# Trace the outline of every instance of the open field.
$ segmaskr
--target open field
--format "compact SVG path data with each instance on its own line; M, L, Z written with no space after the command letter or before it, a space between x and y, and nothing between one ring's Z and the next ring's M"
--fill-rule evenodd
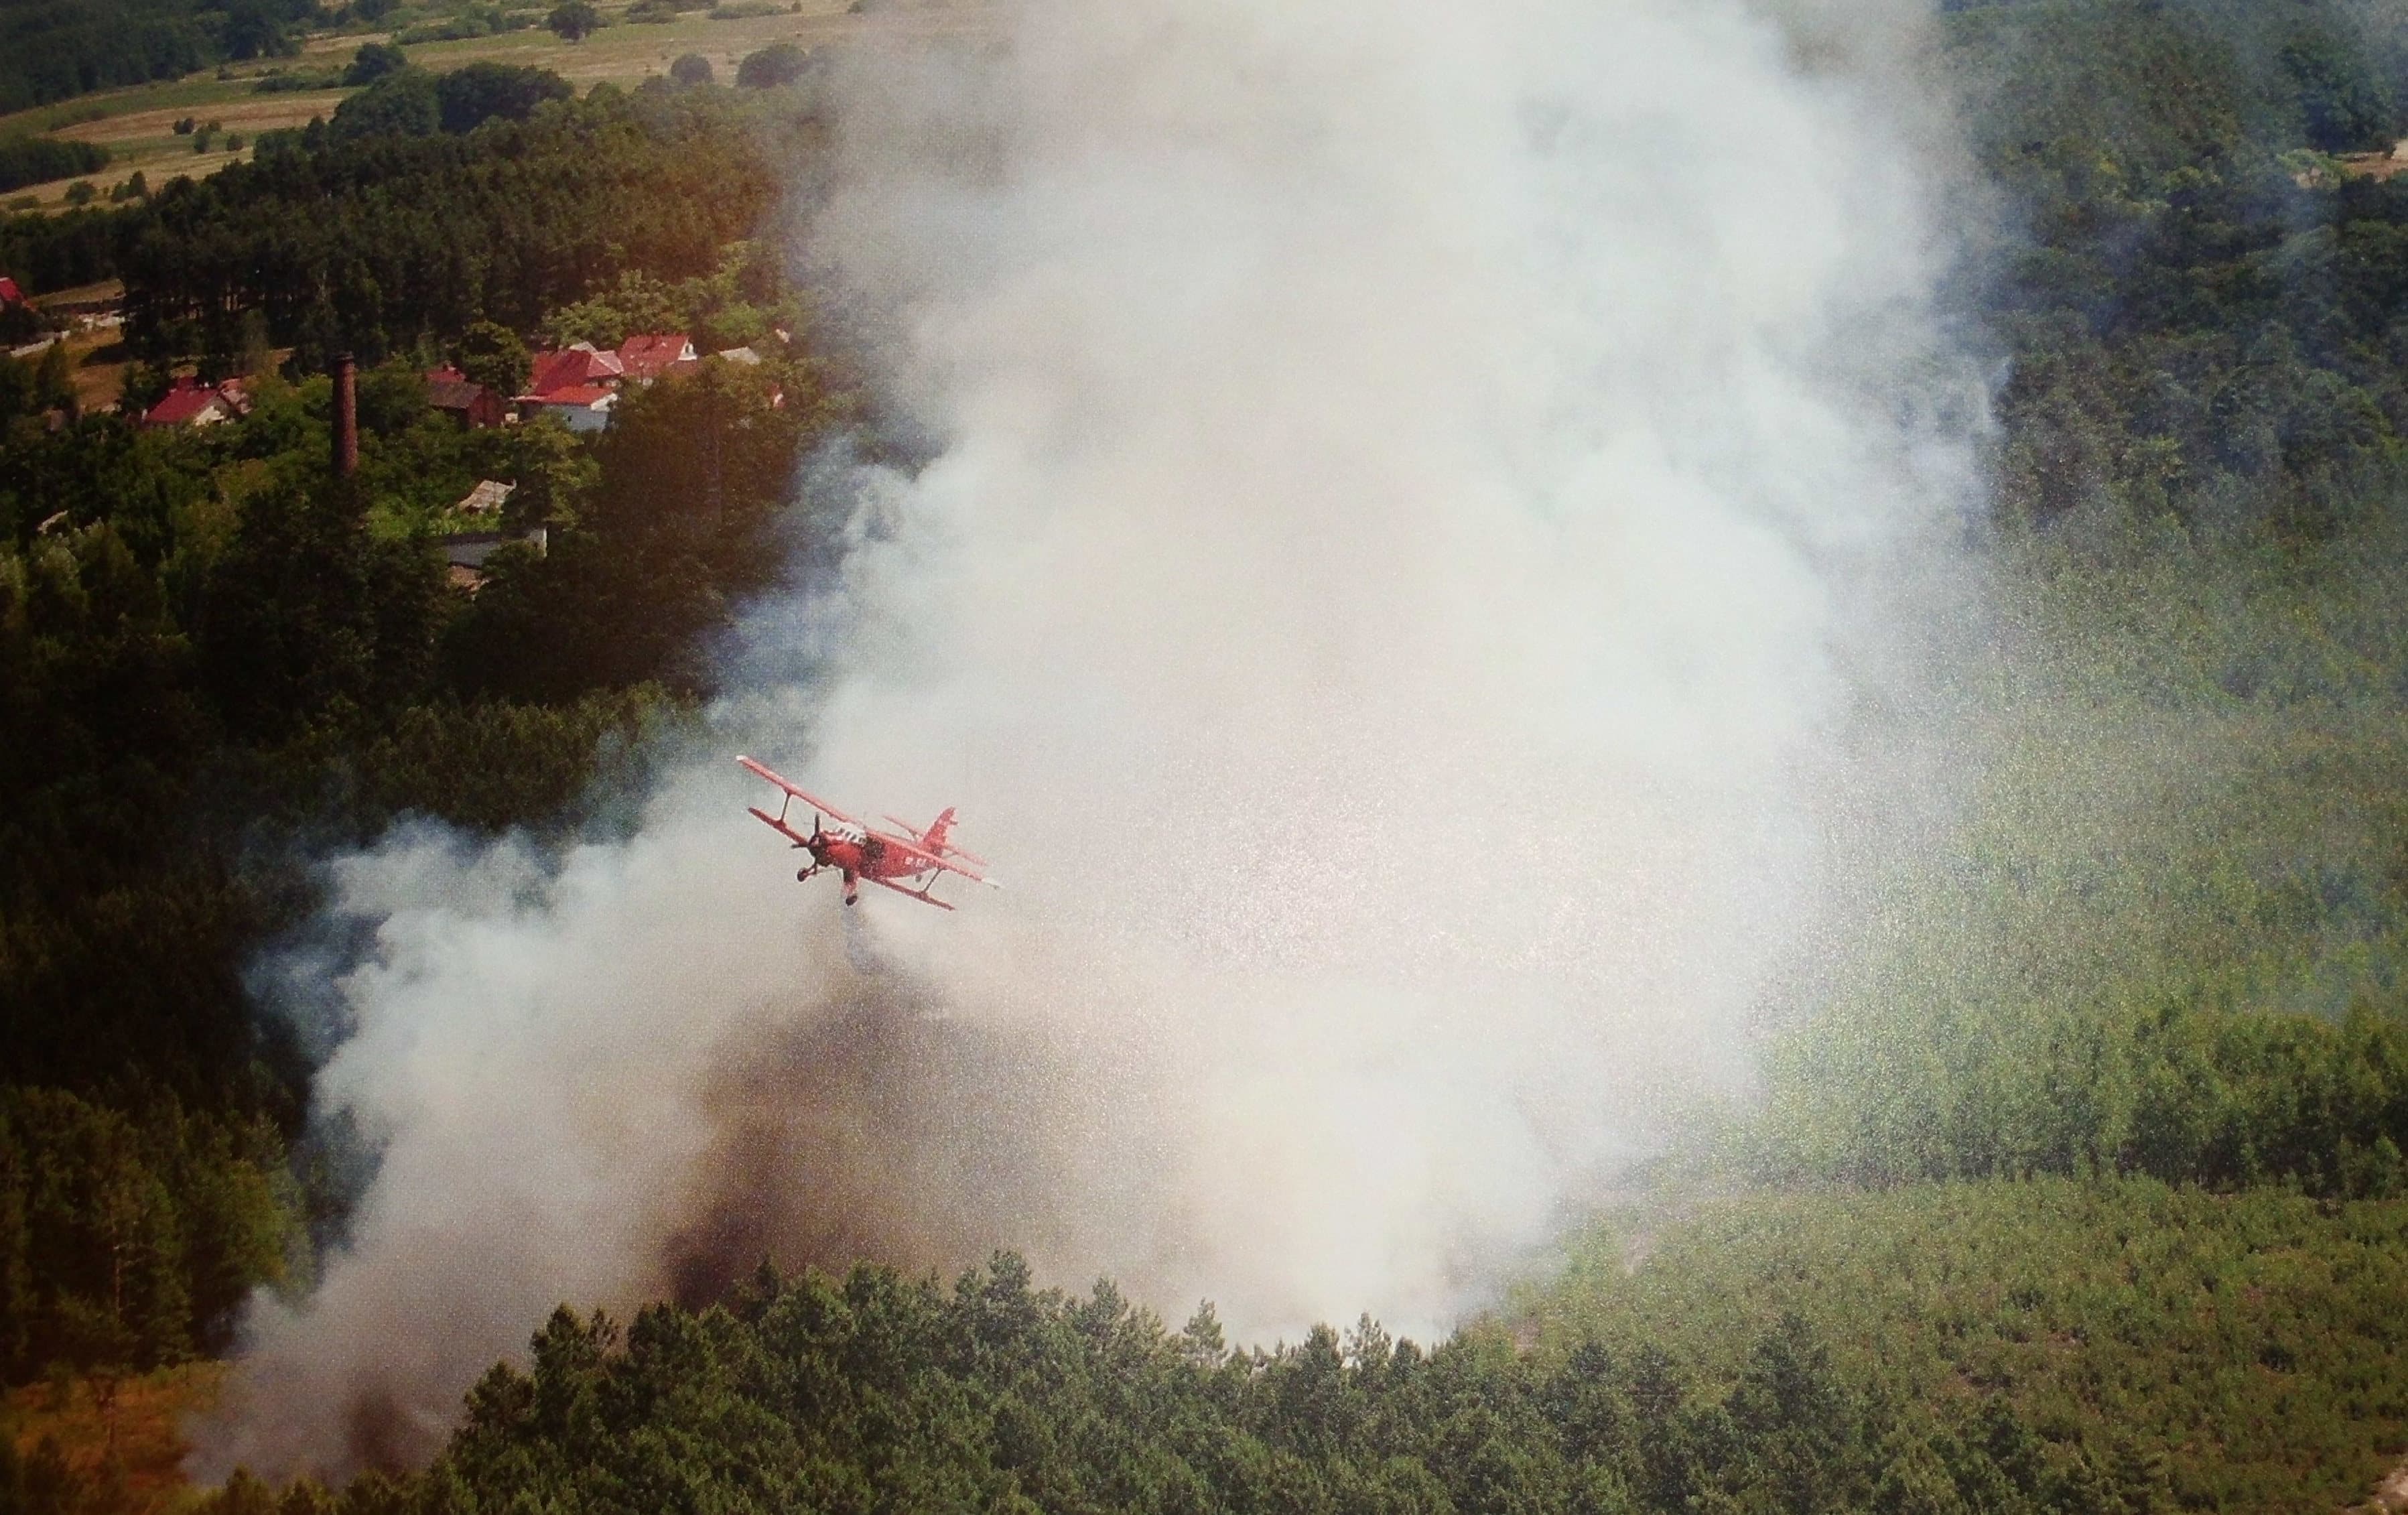
M88 413L115 409L123 393L125 374L133 361L116 324L64 335L69 374L79 409ZM20 357L34 361L45 355L40 346L17 350Z
M128 1515L163 1515L185 1500L192 1492L179 1467L188 1448L179 1429L187 1417L215 1403L226 1376L223 1363L203 1362L166 1368L119 1381L112 1408L98 1402L95 1379L76 1379L10 1390L0 1403L0 1428L13 1433L21 1455L29 1455L46 1437L53 1439L68 1466L90 1480L87 1486L106 1486L112 1448L124 1472Z
M88 333L79 333L68 337L68 362L79 406L88 412L114 408L122 393L126 371L132 364L124 343L115 326Z
M985 11L970 5L885 8L855 16L829 0L806 0L803 12L715 21L697 10L668 23L612 24L578 44L567 44L547 30L536 29L461 41L423 44L408 50L424 66L444 70L483 58L552 69L583 88L604 80L627 86L666 72L676 56L695 51L710 60L722 83L732 83L736 65L745 54L781 41L810 49L871 39L911 40L975 34L988 24Z
M203 179L234 162L246 161L251 154L248 138L244 149L236 152L218 150L195 154L188 147L175 152L129 156L82 179L88 179L102 194L140 170L150 187L155 189L179 175ZM79 179L62 179L24 188L7 197L9 204L30 198L34 208L51 210L65 208L68 188Z
M33 132L67 136L87 136L87 129L124 115L165 112L169 120L184 114L222 115L224 107L238 103L274 99L253 93L253 86L269 65L245 64L222 79L205 71L176 81L157 82L87 95L64 104L0 116L0 134ZM355 49L358 39L346 39Z
M226 131L250 136L263 131L305 124L312 116L330 114L345 92L332 91L239 95L231 100L198 106L162 106L113 115L106 120L66 127L53 134L61 138L90 141L108 147L114 155L130 158L175 150L186 157L195 156L189 138L174 135L175 121L187 115L218 123Z
M118 404L131 360L122 341L121 328L112 321L107 324L74 323L64 336L71 377L79 408L87 412L109 409ZM93 284L69 288L35 297L35 305L55 310L61 307L119 302L124 291L121 280L111 279Z
M90 141L108 148L112 159L106 168L87 177L103 194L139 171L153 189L180 175L203 178L234 162L246 161L260 132L306 125L312 117L331 115L345 91L251 94L246 85L237 93L221 98L153 104L143 95L178 93L180 86L124 93L143 107L111 114L101 120L72 124L50 134L62 138ZM175 135L172 124L184 116L195 116L244 139L242 150L194 152L191 136ZM22 193L34 194L45 207L63 206L70 179L38 185Z
M2408 170L2408 141L2401 141L2386 151L2343 154L2339 159L2344 173L2385 180Z
M390 40L386 33L320 34L306 41L301 58L243 64L179 80L108 92L0 118L0 133L29 131L107 146L113 162L88 179L103 194L139 170L154 189L178 175L204 177L250 155L250 146L261 132L305 125L313 117L329 117L351 91L337 89L261 94L252 91L261 76L297 66L316 71L345 60L363 43ZM602 82L629 86L666 73L674 58L692 51L710 59L721 83L731 83L742 56L777 42L791 42L807 50L872 39L912 41L977 34L988 24L987 12L974 4L881 7L854 15L841 0L805 0L801 12L717 21L698 9L668 23L614 23L574 45L541 28L409 47L412 61L438 72L486 60L555 70L581 89ZM242 151L196 153L171 125L185 115L214 121L246 140ZM29 197L42 209L62 208L71 179L24 188L6 197L11 202ZM613 19L624 8L602 7Z
M112 161L96 173L25 187L4 197L11 204L29 198L45 210L64 207L68 185L87 178L102 194L140 171L153 189L179 175L204 177L250 155L250 144L261 131L306 124L311 116L330 114L345 92L336 91L270 94L251 93L254 73L225 79L206 76L112 92L62 105L0 118L0 135L30 129L64 139L90 141L108 148ZM226 132L241 135L246 144L240 151L194 152L192 138L174 134L173 123L185 115L220 122Z

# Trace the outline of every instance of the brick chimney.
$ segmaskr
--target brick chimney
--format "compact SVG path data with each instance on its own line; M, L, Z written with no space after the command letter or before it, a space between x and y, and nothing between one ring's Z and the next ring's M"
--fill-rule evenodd
M337 478L348 478L356 472L359 461L356 379L355 364L352 354L347 351L336 354L333 361L334 395L333 439L334 465Z

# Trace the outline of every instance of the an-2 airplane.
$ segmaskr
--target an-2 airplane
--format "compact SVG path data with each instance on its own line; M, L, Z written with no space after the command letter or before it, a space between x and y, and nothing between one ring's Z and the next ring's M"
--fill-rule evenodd
M828 868L839 873L844 903L850 907L857 900L857 881L866 880L950 911L955 907L929 893L939 875L949 872L992 887L1001 887L979 870L987 866L983 860L951 844L948 836L956 812L950 807L922 832L893 817L885 818L903 832L900 836L873 829L811 794L750 757L738 757L738 765L783 791L780 810L774 816L758 808L748 808L750 813L810 853L812 862L796 875L801 882ZM799 799L814 811L813 830L807 836L787 823L788 807ZM826 822L835 822L840 829L830 832Z

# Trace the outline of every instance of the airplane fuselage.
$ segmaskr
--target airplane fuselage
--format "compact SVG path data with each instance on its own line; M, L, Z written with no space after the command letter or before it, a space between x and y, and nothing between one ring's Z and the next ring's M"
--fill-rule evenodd
M807 845L816 866L836 869L847 875L886 879L915 878L931 870L928 862L914 848L874 832L859 838L822 833Z
M799 881L823 869L838 871L843 883L846 904L855 901L857 880L866 878L876 881L916 880L935 871L927 857L908 842L872 831L858 837L822 831L803 844L812 859L811 866L797 872Z

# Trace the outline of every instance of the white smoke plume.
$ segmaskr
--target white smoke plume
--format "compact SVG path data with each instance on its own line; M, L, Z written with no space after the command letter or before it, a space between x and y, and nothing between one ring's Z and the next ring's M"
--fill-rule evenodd
M853 536L830 578L756 609L712 748L671 767L629 837L557 856L410 830L335 866L338 915L378 922L371 949L336 984L352 1030L317 1088L381 1146L376 1179L310 1298L254 1308L236 1398L202 1462L278 1469L423 1455L480 1369L519 1346L552 1305L698 1293L759 1258L953 1266L1011 1246L1061 1283L1107 1273L1177 1320L1201 1295L1257 1340L1368 1309L1412 1332L1443 1331L1698 1092L1743 1090L1747 1022L1825 920L1869 814L1916 808L1897 744L1936 693L1928 653L1957 605L1971 450L1935 313L1946 136L1924 95L1921 7L1637 0L1049 0L992 13L995 37L951 54L863 57L847 71L838 188L810 248L877 336L890 401L929 442L924 467L849 475ZM1008 886L944 914L874 891L850 914L741 810L767 793L729 761L742 749L847 806L924 818L948 803Z

